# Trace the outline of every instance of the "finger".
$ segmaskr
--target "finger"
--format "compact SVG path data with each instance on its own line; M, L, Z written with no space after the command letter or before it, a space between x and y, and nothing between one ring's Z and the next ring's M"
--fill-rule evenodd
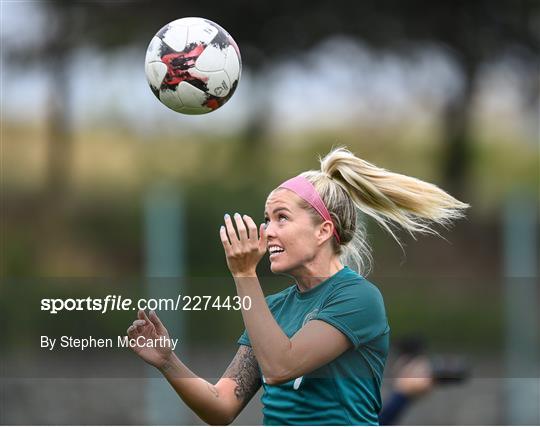
M166 333L166 329L154 310L152 310L149 317L157 332L161 335Z
M127 334L129 338L134 339L136 339L139 335L135 326L131 325L127 330Z
M238 244L239 240L233 225L230 215L226 214L224 218L226 230L232 247L236 246Z
M248 229L249 235L249 240L252 242L257 242L258 238L257 231L257 226L251 217L247 215L244 215L243 218Z
M220 238L224 248L226 255L229 256L231 249L231 244L229 241L226 230L224 226L220 226Z
M144 316L144 320L150 329L151 331L151 333L155 333L157 328L155 326L151 320L150 320L145 311L146 310L139 310L142 312L142 316Z
M145 311L146 310L139 310L139 319L144 320L149 324L151 324L151 322Z
M265 223L262 223L259 228L259 232L260 236L259 241L259 251L262 255L263 254L267 252L267 242L266 227Z
M132 324L136 329L137 333L142 333L143 329L143 327L146 323L146 321L144 320L138 319L132 322L134 323Z
M248 235L246 227L244 222L240 214L235 212L234 217L235 221L238 231L240 238L240 242L244 242L245 243L248 239Z

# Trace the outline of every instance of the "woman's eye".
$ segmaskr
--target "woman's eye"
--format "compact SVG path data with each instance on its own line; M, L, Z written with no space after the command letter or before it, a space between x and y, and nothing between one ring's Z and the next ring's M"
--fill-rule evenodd
M288 220L288 217L285 215L279 215L278 217L278 221L281 222L284 220ZM267 225L271 222L270 218L266 217L268 218L264 218L264 224Z

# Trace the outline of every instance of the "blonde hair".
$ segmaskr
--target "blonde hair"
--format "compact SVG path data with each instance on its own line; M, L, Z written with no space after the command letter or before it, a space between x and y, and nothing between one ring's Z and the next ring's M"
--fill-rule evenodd
M398 224L415 237L415 233L440 235L431 227L431 223L448 227L454 220L464 217L464 210L470 206L458 200L436 186L415 178L385 170L357 157L346 148L340 147L333 150L320 160L321 167L319 171L309 171L299 174L312 183L329 210L341 240L340 244L333 238L336 253L340 255L342 262L351 265L361 273L366 275L371 270L372 262L371 249L367 241L365 228L358 218L358 210L372 218L386 230L402 248L402 244L390 227ZM306 203L303 207L312 211L312 216L321 222L320 215Z

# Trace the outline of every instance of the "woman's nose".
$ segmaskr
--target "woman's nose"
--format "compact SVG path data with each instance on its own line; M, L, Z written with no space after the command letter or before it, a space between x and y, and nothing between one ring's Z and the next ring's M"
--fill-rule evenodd
M273 226L271 221L267 223L265 227L265 231L267 236L275 236L275 227Z

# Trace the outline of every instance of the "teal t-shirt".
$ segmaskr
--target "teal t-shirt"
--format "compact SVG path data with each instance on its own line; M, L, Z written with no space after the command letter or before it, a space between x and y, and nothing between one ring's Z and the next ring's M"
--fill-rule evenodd
M261 399L263 406L263 425L377 425L382 402L380 391L383 372L389 346L389 328L382 297L377 287L349 268L346 267L307 292L300 292L295 284L276 294L266 297L267 303L274 317L286 335L290 338L309 320L316 319L329 323L346 335L353 346L331 362L304 376L279 385L268 385L263 381L264 392ZM251 346L248 334L246 330L237 342L242 345Z

